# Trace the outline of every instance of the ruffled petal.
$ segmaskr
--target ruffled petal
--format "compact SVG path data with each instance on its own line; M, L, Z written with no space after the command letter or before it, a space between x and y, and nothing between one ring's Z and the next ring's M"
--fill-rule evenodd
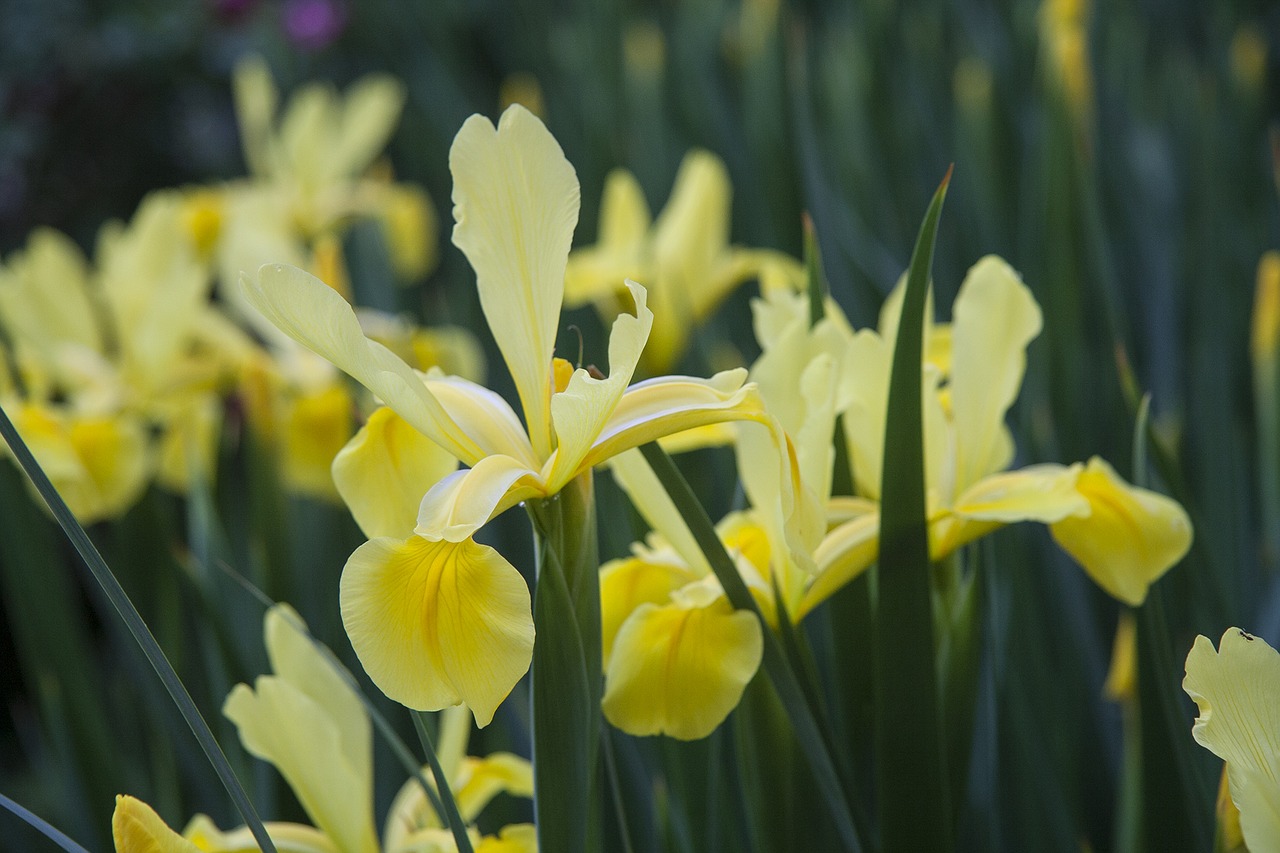
M1176 501L1151 491L1135 487L1122 480L1106 462L1094 456L1077 480L1077 488L1089 503L1091 512L1087 517L1068 517L1051 525L1052 536L1085 570L1096 583L1115 598L1133 606L1141 604L1145 598L1148 587L1184 556L1192 543L1192 527L1186 512Z
M439 481L422 499L415 531L417 535L430 540L443 539L452 542L460 542L469 538L492 517L528 498L547 496L548 492L539 474L527 468L518 460L501 455L484 457L473 468L457 471Z
M303 270L277 263L261 267L256 277L241 275L241 286L247 300L273 323L290 336L351 375L417 429L469 465L484 456L484 452L452 419L414 371L384 346L365 337L353 309L337 292Z
M953 307L952 340L951 410L955 436L955 491L962 491L988 474L1003 470L1011 460L1013 449L1004 421L1005 414L1020 390L1025 367L1025 348L1041 331L1042 321L1040 309L1031 293L1011 267L997 256L986 256L970 269Z
M452 238L475 270L482 309L515 383L526 417L532 442L541 459L549 455L552 447L550 411L551 365L563 293L566 263L579 211L579 186L576 174L553 136L533 114L516 104L505 111L496 129L485 117L474 115L465 122L450 149L455 225Z
M187 824L182 836L195 844L197 848L205 853L257 853L260 849L248 826L222 832L206 815L198 815ZM269 836L276 845L278 853L341 853L331 840L320 831L312 827L299 824L282 822L267 822L263 824Z
M1239 810L1240 824L1248 849L1258 851L1280 849L1280 655L1264 641L1233 626L1222 637L1217 651L1205 636L1198 636L1187 658L1183 688L1198 706L1199 714L1191 731L1197 742L1225 761L1231 796Z
M168 827L148 804L131 796L117 795L112 820L112 832L116 853L200 853L200 848Z
M488 725L496 709L530 666L534 639L529 590L521 574L494 550L471 540L434 542L415 536L403 541L377 538L360 547L348 561L342 577L340 594L343 623L365 670L387 696L411 708L432 711L464 701L471 709L479 726Z
M690 740L708 736L737 705L746 686L759 667L763 645L760 623L752 613L734 610L722 595L709 600L703 594L676 600L665 606L641 605L624 624L618 634L608 668L602 709L609 722L631 735L666 734L677 739Z
M590 451L594 441L612 415L629 384L653 323L653 313L646 307L646 290L633 282L627 282L627 287L634 301L635 313L623 312L614 320L609 341L609 376L604 379L593 378L583 367L574 371L564 391L555 394L551 400L551 412L558 444L547 478L549 491L554 493L576 476L580 464Z
M332 475L338 491L365 535L372 539L381 536L407 536L416 526L418 512L422 499L435 484L457 470L457 460L445 450L412 427L388 407L380 407L370 416L369 420L333 459Z

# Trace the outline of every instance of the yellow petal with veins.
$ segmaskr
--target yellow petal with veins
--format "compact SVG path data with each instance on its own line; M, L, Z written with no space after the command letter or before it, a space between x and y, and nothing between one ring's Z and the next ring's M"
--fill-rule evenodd
M1085 570L1096 583L1118 600L1136 606L1142 603L1149 587L1186 554L1192 542L1192 526L1184 509L1175 501L1157 493L1128 484L1102 459L1093 456L1079 477L1076 487L1089 503L1091 512L1087 517L1068 517L1050 525L1053 537Z
M260 848L248 827L241 827L224 832L219 830L210 818L204 815L197 815L188 824L183 833L183 837L195 844L198 849L207 853L259 853ZM340 853L337 847L320 831L312 827L299 824L279 822L265 822L264 827L277 848L278 853Z
M497 551L468 539L461 542L430 541L414 535L403 541L379 537L361 546L348 561L342 577L340 595L344 627L363 666L377 686L392 699L414 709L435 710L464 701L471 709L479 726L487 725L500 704L530 666L534 637L529 591L523 577Z
M337 489L366 536L407 536L414 528L422 498L436 483L457 469L457 460L446 451L417 431L385 405L374 411L368 421L333 459L332 476Z
M623 625L616 638L607 673L602 709L609 722L631 735L665 734L685 741L708 736L739 703L743 691L759 667L763 645L760 623L752 613L734 610L722 595L712 598L699 594L662 606L642 604Z
M350 305L330 287L302 270L284 265L272 264L261 267L256 276L241 275L241 288L248 302L288 335L351 375L413 426L469 465L485 455L479 446L456 424L414 371L384 346L366 338Z
M474 114L463 125L450 149L455 225L452 238L475 270L482 309L515 383L525 414L532 443L540 458L548 457L552 449L550 400L550 371L563 293L566 263L579 211L579 186L576 174L554 137L532 113L516 104L504 112L496 129L486 118Z
M1262 639L1232 627L1222 637L1217 651L1205 636L1198 636L1186 660L1183 687L1200 711L1192 730L1195 741L1225 761L1230 791L1239 813L1240 825L1246 846L1253 851L1280 849L1280 654Z
M551 398L551 413L558 444L550 470L546 477L549 491L555 492L575 477L582 461L590 451L593 443L613 414L629 384L653 323L653 313L646 307L646 290L633 282L626 283L634 302L634 313L622 312L614 321L609 340L609 376L604 379L593 378L587 370L580 368L574 371L565 389Z

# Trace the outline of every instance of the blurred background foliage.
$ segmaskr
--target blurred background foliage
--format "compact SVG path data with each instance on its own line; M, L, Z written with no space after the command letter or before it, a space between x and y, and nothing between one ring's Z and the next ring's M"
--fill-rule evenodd
M128 218L149 190L229 180L245 173L231 97L230 71L246 52L264 55L284 92L315 79L345 85L368 71L388 71L408 87L406 111L386 155L396 176L428 188L447 244L450 140L467 115L519 101L540 112L577 169L584 193L577 245L594 242L601 189L610 168L630 168L657 210L687 149L703 146L725 159L734 187L732 241L801 254L801 212L813 215L832 292L857 327L874 325L880 302L905 268L924 205L950 162L957 165L934 264L937 305L949 306L968 265L997 252L1019 270L1045 310L1045 331L1029 350L1027 380L1011 416L1021 464L1102 456L1141 482L1149 473L1133 450L1138 397L1150 392L1150 482L1183 501L1196 523L1197 545L1138 616L1138 684L1119 703L1103 695L1119 611L1051 546L1043 529L1012 528L966 554L984 573L973 760L961 785L963 849L1207 849L1217 765L1189 742L1192 706L1176 688L1192 637L1238 624L1274 641L1280 636L1276 352L1249 349L1259 259L1280 244L1272 127L1280 116L1280 7L1273 3L1120 0L1091 9L1080 0L906 3L746 0L435 2L14 0L0 6L0 253L7 257L38 224L60 228L87 249L106 218ZM0 470L0 567L3 571L1 789L88 844L106 848L113 793L137 793L177 827L195 810L237 824L178 718L11 465ZM264 671L258 604L219 563L235 567L299 609L314 631L351 663L336 611L336 577L361 536L343 509L285 494L230 427L224 429L216 487L179 499L154 487L124 519L92 529L262 805L273 818L299 814L282 787L244 755L218 710L229 686ZM709 740L691 744L615 737L634 836L645 850L731 850L805 824L815 808L797 761L730 750L744 714L760 732L776 709L759 696ZM481 325L470 270L452 247L427 279L397 288L367 229L355 228L344 239L357 300L434 324ZM856 757L865 754L869 634L822 613L807 626ZM694 374L753 358L746 287L717 312L680 367ZM479 749L526 749L519 689ZM688 468L716 518L732 497L710 490L730 457L705 451ZM591 311L577 311L589 361L603 361L604 331ZM602 527L601 558L623 554L639 522ZM378 745L380 814L403 776ZM45 849L10 817L0 817L5 849ZM623 497L603 483L601 518L630 518ZM515 517L491 534L528 550L526 522ZM1182 716L1160 715L1171 689ZM765 815L749 805L777 794Z

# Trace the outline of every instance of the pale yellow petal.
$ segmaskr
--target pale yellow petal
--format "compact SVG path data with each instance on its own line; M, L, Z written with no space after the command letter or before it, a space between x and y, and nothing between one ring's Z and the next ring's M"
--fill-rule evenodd
M116 853L199 853L200 848L168 827L149 805L131 796L117 795L112 820L112 834Z
M366 338L350 305L334 290L302 270L284 265L268 265L261 268L256 277L241 276L242 289L249 302L284 332L354 377L409 423L461 460L472 464L485 454L451 418L413 370L384 346Z
M413 709L435 710L464 701L472 710L479 726L487 725L499 705L530 666L534 637L529 591L521 574L493 549L470 540L432 542L415 535L406 540L375 539L357 549L344 569L340 593L343 621L354 648L369 676L390 698Z
M602 709L609 722L631 735L665 734L685 741L708 736L739 703L743 691L759 667L763 645L760 622L751 612L735 611L722 596L712 600L680 600L664 606L642 604L623 625L616 638L607 673Z
M530 467L537 467L538 463L526 433L518 417L503 397L480 384L459 376L443 376L432 370L425 380L426 387L462 431L487 455L507 455L522 461Z
M450 149L455 222L452 241L464 252L476 273L481 306L513 378L524 410L533 445L542 459L552 450L550 413L551 365L563 293L566 263L579 210L578 178L555 139L536 117L518 104L505 111L496 130L486 117L472 116L464 124Z
M103 348L102 318L92 301L88 288L88 266L83 253L75 243L60 232L47 228L37 228L29 236L25 249L10 256L0 271L0 319L12 340L31 347L49 361L53 360L56 347L69 344L100 352Z
M1094 456L1077 480L1077 488L1089 503L1091 511L1087 517L1068 517L1050 525L1053 537L1085 570L1096 583L1118 600L1134 606L1142 604L1149 586L1186 555L1192 541L1192 526L1186 513L1176 501L1151 491L1135 487L1122 480L1106 462Z
M743 385L745 370L733 370L720 373L708 379L679 376L668 376L636 383L626 390L579 469L595 466L625 450L674 434L713 423L742 420L765 421L763 405L754 385Z
M423 497L439 481L457 469L457 460L445 450L412 427L387 407L379 407L360 430L333 459L332 476L337 489L366 536L406 536L416 527L418 511Z
M646 290L633 282L627 282L635 307L634 314L625 312L618 315L613 324L609 344L609 376L603 379L594 378L582 367L574 371L566 388L551 398L551 412L558 444L547 478L549 492L554 493L576 476L583 460L591 450L593 443L613 414L630 381L645 345L653 320L653 315L646 306Z
M366 171L386 145L399 120L405 99L404 85L390 75L374 74L362 78L351 85L346 92L336 139L331 142L330 153L332 174L343 177L355 177Z
M574 307L593 301L611 302L625 280L644 278L645 243L650 225L650 212L642 190L634 176L625 169L615 169L607 176L600 210L597 245L571 252L566 272L564 298L567 307Z
M475 853L538 853L536 827L532 824L513 824L502 828L498 836L485 836L475 848Z
M260 847L247 826L223 832L205 815L197 815L188 824L183 833L183 837L195 844L198 849L207 853L259 853ZM341 853L334 843L321 832L313 827L298 824L279 822L266 822L264 826L277 849L278 853Z
M1006 524L1029 521L1051 524L1069 517L1083 517L1091 514L1089 503L1076 487L1083 465L1067 466L1044 464L988 476L973 485L955 500L952 513L935 520L930 529L932 558L940 559L966 544Z
M604 666L608 667L617 633L638 607L644 604L666 604L672 592L697 579L701 574L674 560L662 562L653 555L612 560L600 568L601 626Z
M233 77L233 92L237 119L240 129L242 149L251 173L261 176L269 174L270 169L269 140L272 124L277 108L278 94L269 69L263 59L257 56L247 56L235 65Z
M458 777L453 781L455 798L464 822L473 823L485 807L500 793L506 793L516 797L531 798L533 794L533 769L529 761L514 754L506 752L494 752L483 758L467 758L463 763Z
M1217 652L1209 638L1198 636L1187 658L1183 688L1197 705L1200 713L1191 731L1197 742L1225 761L1232 798L1239 810L1241 828L1249 850L1257 851L1280 849L1280 655L1262 639L1232 627L1222 637Z
M672 319L687 325L691 320L697 292L709 284L709 275L718 257L727 250L732 190L726 168L718 157L706 150L693 150L685 155L677 174L670 198L654 224L654 252L663 276L670 276L669 284L683 292L683 298L672 302L682 312L681 316Z
M682 515L640 451L632 449L610 459L610 468L615 480L627 495L632 504L652 530L657 531L685 561L686 565L703 575L711 569Z
M798 621L845 585L860 575L878 558L878 542L880 519L878 509L857 515L834 528L824 538L814 554L816 575L805 593L794 617Z
M951 346L952 368L950 400L955 437L955 491L962 491L988 474L1002 470L1010 463L1013 447L1003 420L1020 389L1025 368L1025 347L1040 333L1042 322L1040 309L1031 293L1011 267L997 256L986 256L971 268L954 303Z
M491 518L526 499L546 496L548 492L538 472L530 470L521 461L495 454L480 460L473 468L453 472L433 486L421 501L415 531L417 535L432 540L441 539L456 543L468 539Z
M853 469L857 494L876 500L880 495L882 462L892 348L873 331L863 330L855 334L849 345L849 382L851 399L844 413L843 421L850 462Z
M296 662L293 674L309 681L304 685L280 676L259 676L252 689L240 683L228 695L222 712L237 725L242 743L250 753L275 765L310 818L345 853L376 853L378 845L373 822L371 732L361 706L357 715L349 706L357 700L322 659L319 667L314 660ZM286 624L275 628L276 646L281 646L281 632L294 631L294 642L311 643ZM275 649L272 657L300 658L297 648L287 650ZM337 685L345 694L334 698L324 693L325 688ZM317 655L313 647L306 654Z
M338 734L339 753L343 759L342 770L352 772L348 779L338 776L336 771L329 774L328 785L345 784L353 797L366 797L373 785L372 729L368 714L359 696L335 666L336 662L319 648L301 617L288 604L276 604L268 611L264 621L264 638L269 660L275 676L301 691L323 709Z
M352 436L354 402L341 376L334 376L332 381L322 386L287 394L283 404L284 438L282 468L283 480L288 489L315 499L334 501L338 496L331 470L337 456Z
M335 140L339 119L340 101L336 90L325 84L313 83L297 89L289 99L280 120L275 151L276 163L273 167L275 176L290 178L305 195L313 194L332 179L331 162L328 148Z

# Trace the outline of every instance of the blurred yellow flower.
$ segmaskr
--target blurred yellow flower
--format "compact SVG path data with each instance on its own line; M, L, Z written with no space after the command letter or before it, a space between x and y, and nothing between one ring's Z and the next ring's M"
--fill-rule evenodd
M683 377L659 378L627 387L653 322L643 286L628 284L631 302L614 324L609 347L610 374L601 378L553 357L569 247L578 212L578 181L555 139L529 111L513 105L496 127L478 115L466 120L451 149L456 224L453 239L475 268L482 309L514 380L525 417L524 424L501 396L459 377L421 375L386 348L365 336L352 309L338 294L301 270L272 264L244 282L247 298L279 327L353 376L407 423L470 468L443 478L422 498L413 535L375 538L357 550L345 566L341 591L344 624L365 669L386 695L410 707L433 710L465 701L483 726L528 667L534 643L529 591L519 572L496 551L471 539L490 518L524 500L550 497L583 473L617 453L668 434L723 420L763 418L753 387L743 387L744 372L729 372L706 380Z
M264 618L265 643L274 674L258 677L253 687L238 684L224 702L224 714L235 723L247 751L276 766L316 827L267 821L265 829L280 850L293 853L420 853L424 850L456 851L452 836L432 809L417 779L410 779L398 794L388 816L384 844L379 846L373 820L372 726L360 697L312 638L298 614L287 605L273 605ZM469 718L455 714L442 720L442 748L439 758L477 848L535 853L536 845L524 824L505 827L499 835L482 838L470 826L488 803L501 792L528 798L532 793L532 770L527 760L502 752L481 759L465 755ZM205 815L196 815L180 835L168 827L148 805L132 797L119 796L112 822L116 853L250 853L259 849L247 826L223 832Z
M1233 627L1224 633L1216 651L1210 639L1198 635L1186 660L1183 688L1200 710L1191 732L1198 743L1225 761L1230 796L1239 812L1239 825L1246 846L1253 851L1280 850L1280 779L1277 774L1280 763L1280 655L1262 639Z
M751 278L759 278L763 287L785 286L798 287L803 280L803 269L798 261L778 252L729 246L731 187L723 162L708 151L695 150L684 156L668 204L653 222L642 190L631 172L618 168L608 176L602 201L597 245L576 250L569 258L564 295L569 308L593 302L606 321L626 310L630 300L623 282L628 279L645 283L656 319L642 361L648 373L660 373L672 367L683 353L691 333L740 284Z

